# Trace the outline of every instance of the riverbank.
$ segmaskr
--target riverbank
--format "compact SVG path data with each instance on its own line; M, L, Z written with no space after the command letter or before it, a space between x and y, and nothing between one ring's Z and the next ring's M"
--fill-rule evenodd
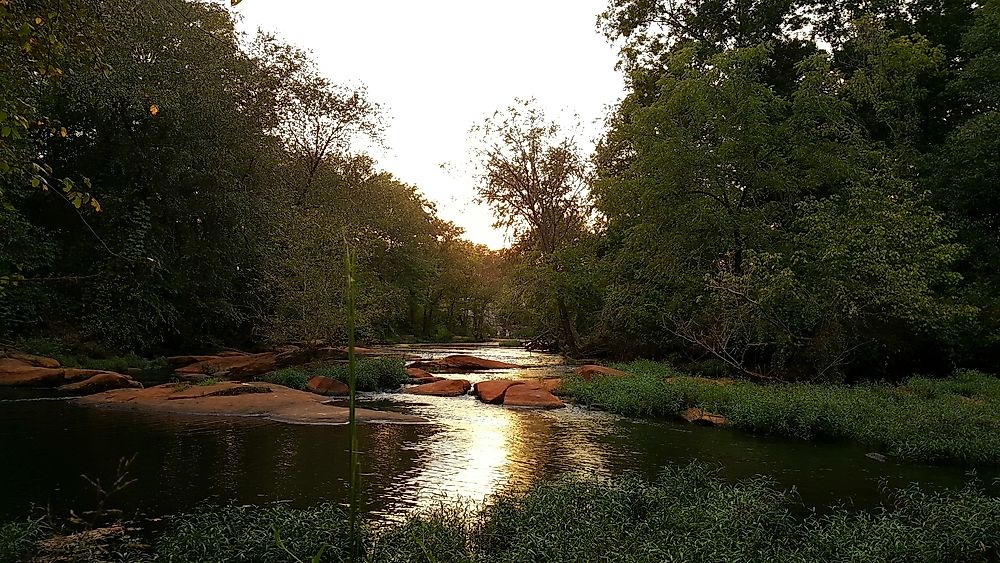
M805 439L851 440L864 444L880 453L914 461L931 462L959 461L963 463L993 465L1000 463L1000 378L973 371L964 371L943 379L913 377L901 385L863 384L854 386L798 383L759 384L745 381L717 380L686 376L668 365L649 361L638 361L615 366L625 372L624 376L574 377L565 378L558 392L579 403L628 416L675 417L694 407L724 417L727 425L754 433L797 437Z
M994 561L1000 554L1000 500L973 488L933 494L914 487L888 492L883 507L869 511L830 510L822 515L802 510L794 494L780 491L761 477L730 484L715 477L704 465L669 466L655 482L628 476L605 480L557 479L532 487L525 493L501 492L481 506L447 505L390 524L369 522L362 529L366 561L515 562L568 561L823 561ZM0 526L0 561L25 561L39 555L83 562L112 560L110 553L129 561L189 562L193 561L236 562L347 561L349 552L348 519L342 509L329 503L298 510L283 504L213 507L170 518L159 529L142 529L142 522L106 528L107 533L63 534L37 520Z

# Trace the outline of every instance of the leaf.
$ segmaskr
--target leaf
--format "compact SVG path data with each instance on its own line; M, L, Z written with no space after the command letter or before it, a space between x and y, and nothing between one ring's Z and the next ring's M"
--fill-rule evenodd
M96 213L100 213L102 211L102 207L101 206L97 200L92 198L89 203Z
M31 180L31 185L36 188L40 186L41 182L39 178L34 176Z
M159 113L159 109L157 105L155 104L151 104L149 110L150 114L154 117Z
M61 137L64 138L65 138L68 136L68 132L66 128L67 127L61 127L59 132Z

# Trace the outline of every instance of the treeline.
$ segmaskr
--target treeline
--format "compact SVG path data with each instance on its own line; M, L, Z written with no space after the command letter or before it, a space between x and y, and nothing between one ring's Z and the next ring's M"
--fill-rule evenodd
M133 0L47 0L1 4L0 102L0 339L7 343L38 334L98 341L112 348L142 352L342 337L343 250L349 243L359 255L359 322L362 339L530 337L532 345L580 356L665 357L707 370L756 378L851 380L949 373L958 366L996 372L1000 363L1000 7L997 2L899 0L870 5L845 0L741 2L612 0L599 25L620 50L629 93L611 114L594 154L581 149L579 132L553 122L529 100L498 113L475 129L481 142L472 148L481 197L515 238L514 247L498 254L469 243L414 190L380 169L363 150L380 139L383 115L362 89L329 82L302 51L267 36L240 38L222 4L176 0L146 4Z
M481 193L539 264L547 313L547 344L587 355L668 356L709 369L757 378L850 380L951 372L956 366L1000 369L1000 3L988 1L929 2L902 0L873 4L836 0L819 3L785 0L761 2L613 0L600 21L605 34L622 47L620 65L627 75L628 94L607 121L607 130L589 163L583 162L577 144L529 103L515 107L485 128Z
M358 259L358 325L361 338L448 337L454 333L483 338L492 330L479 278L495 266L496 256L459 238L460 230L436 217L433 206L410 186L379 169L363 148L379 142L384 116L362 88L333 83L321 75L307 54L270 36L241 37L223 3L122 0L15 0L0 4L0 233L0 341L10 346L37 335L96 345L100 349L146 353L317 339L343 340L344 247L350 244Z

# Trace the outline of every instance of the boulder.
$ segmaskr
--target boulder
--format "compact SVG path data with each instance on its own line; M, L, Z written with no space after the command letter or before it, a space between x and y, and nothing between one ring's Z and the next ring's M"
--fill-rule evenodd
M474 387L475 393L481 401L491 404L499 404L503 402L504 396L508 389L514 386L522 385L526 382L517 380L501 379L503 380L489 380L476 383Z
M681 412L680 416L689 422L709 426L723 426L729 423L724 416L711 413L700 408L692 407Z
M503 369L508 369L520 367L516 365L498 361L485 359L467 355L453 355L434 360L418 361L408 367L426 370L431 372L460 373L482 370Z
M307 382L306 389L313 393L326 396L341 396L350 394L348 385L336 379L325 376L318 375L310 378Z
M542 388L550 392L554 392L555 389L558 388L561 383L561 378L546 378L541 381L540 384Z
M63 385L58 388L61 391L83 394L88 394L101 392L115 389L132 388L142 388L142 385L129 377L118 373L110 372L103 372L94 375L82 381Z
M0 386L52 387L64 383L63 374L64 370L57 368L42 367L33 365L27 361L10 357L0 358Z
M628 373L616 369L598 365L585 365L578 368L576 372L578 376L587 381L589 381L596 376L605 377L627 377Z
M503 398L503 406L509 406L552 409L553 408L561 408L565 406L561 400L537 383L528 383L526 384L514 385L508 388Z
M404 392L409 394L438 396L447 397L461 396L468 392L471 387L470 381L455 379L443 379L439 381L420 385L406 389Z
M241 351L233 350L226 350L218 353L217 356L220 357L225 357L244 356L249 354Z

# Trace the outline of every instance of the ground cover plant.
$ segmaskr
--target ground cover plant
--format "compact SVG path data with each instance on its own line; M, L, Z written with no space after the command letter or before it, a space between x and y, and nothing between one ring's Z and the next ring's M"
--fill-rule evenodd
M759 384L747 381L716 380L686 376L666 364L648 361L638 361L616 366L631 375L623 378L600 377L587 381L574 377L564 380L559 392L581 403L629 416L673 416L690 407L698 407L725 416L732 426L756 433L781 435L812 439L854 440L901 458L930 462L950 460L991 465L1000 462L1000 378L974 371L959 371L947 379L912 377L900 385L873 383L853 385L794 383Z
M815 562L867 561L880 562L996 561L1000 554L1000 500L971 485L964 489L932 492L914 487L888 492L882 506L869 510L850 510L834 507L821 513L805 510L794 493L779 490L764 477L732 483L722 480L705 464L667 467L658 479L650 481L630 475L602 479L565 477L534 485L525 492L501 491L481 505L448 504L389 523L368 521L362 531L362 561L383 562L412 561L467 562L619 561L624 562L679 561ZM281 504L209 507L166 519L166 528L152 533L144 548L132 540L121 556L130 561L246 563L309 561L349 561L350 540L345 509L327 503L303 509Z

